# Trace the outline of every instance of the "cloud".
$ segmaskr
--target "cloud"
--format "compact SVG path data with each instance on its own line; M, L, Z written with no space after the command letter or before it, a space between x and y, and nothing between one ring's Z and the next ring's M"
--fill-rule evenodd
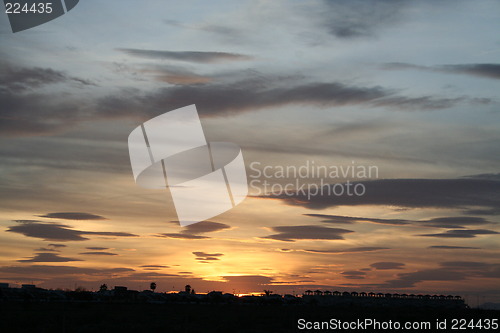
M355 247L351 248L341 249L324 250L320 250L306 249L301 251L313 253L330 254L336 254L353 253L366 252L370 252L390 249L391 248L383 247ZM291 250L286 249L289 251Z
M92 251L90 252L86 252L80 253L78 254L85 255L89 255L106 256L115 256L119 254L108 252L104 252Z
M187 72L178 72L166 71L155 76L158 81L165 82L176 85L184 85L203 84L207 83L213 80L213 79L207 76L198 75L193 73Z
M126 49L119 49L119 50L129 55L144 58L164 60L171 60L200 63L217 63L231 61L244 61L253 59L253 57L234 53L218 52L181 51L165 51L155 50L133 49Z
M21 225L10 226L6 231L22 234L28 237L40 238L49 241L80 241L89 240L82 235L116 236L117 237L135 237L136 235L130 233L120 232L98 232L86 231L71 229L71 227L67 225L55 223L46 223L38 221L24 220L16 220Z
M183 233L196 234L204 233L221 231L225 229L229 229L231 227L228 225L223 223L208 221L203 221L198 223L197 223L186 226L184 230L183 229Z
M347 1L325 0L323 10L317 17L321 17L321 24L326 27L328 32L338 38L343 39L352 39L366 37L374 37L378 31L391 25L401 20L405 3L404 1L396 0L351 0Z
M281 86L271 78L268 82L245 80L235 82L199 85L191 85L167 87L142 96L133 96L134 100L131 100L131 96L123 96L121 102L114 99L101 100L108 109L116 110L117 114L129 113L130 106L147 101L150 109L149 114L163 105L168 105L174 109L190 104L195 104L199 106L199 111L202 116L219 116L237 112L252 111L265 108L278 107L289 105L308 105L322 108L336 106L363 104L375 107L387 107L399 110L428 110L448 108L466 99L461 97L452 99L432 96L413 97L397 96L395 91L389 90L379 87L362 87L350 86L337 82L291 82L285 86ZM117 110L119 105L128 104L123 110ZM107 109L102 107L102 113ZM129 101L124 103L123 98Z
M445 268L438 268L436 269L429 269L408 273L403 273L399 274L397 279L387 281L386 286L394 288L399 288L414 287L417 283L425 281L457 281L464 280L468 275L462 272Z
M158 237L172 238L179 239L187 239L191 240L196 239L207 239L211 237L204 236L194 235L178 233L162 233L155 236Z
M427 269L409 273L399 273L397 279L388 281L381 286L398 288L413 287L418 283L426 281L458 281L473 277L494 278L500 278L500 265L481 262L463 261L454 261L450 262L444 262L440 263L441 268Z
M188 85L205 84L213 81L215 78L211 76L195 74L197 73L179 66L165 65L142 65L142 67L138 68L126 66L122 66L119 70L130 72L134 74L138 72L153 77L156 81L169 83L175 85Z
M17 260L19 261L17 262L63 262L78 261L82 261L81 259L77 259L73 258L59 256L58 254L50 253L37 253L35 256L30 259Z
M338 223L343 224L349 224L357 222L366 222L382 224L395 225L406 225L411 223L411 221L400 219L390 219L368 218L359 217L341 216L336 215L314 214L303 214L306 216L316 217L325 219L321 222L336 224Z
M89 81L75 77L71 77L62 72L48 68L32 67L20 67L4 62L0 62L0 91L21 92L48 85L60 83L74 82L83 85L96 85Z
M11 274L19 274L29 276L35 276L39 277L48 276L77 275L89 275L93 276L102 274L104 276L108 274L112 275L124 273L129 273L134 271L134 269L128 268L92 268L86 267L64 266L38 265L30 265L26 266L6 266L0 267L0 272Z
M394 262L376 262L369 265L377 270L385 270L400 269L404 269L402 268L406 265L404 263Z
M33 251L46 252L59 252L59 250L52 248L48 248L43 247L36 249Z
M106 220L106 218L105 217L93 214L80 212L58 212L54 213L48 213L45 215L39 215L39 217L58 219L75 220Z
M344 240L342 234L354 232L350 230L335 228L331 228L320 226L310 226L307 225L303 226L284 226L272 227L271 230L278 233L260 238L266 239L270 239L282 241L293 242L296 240Z
M445 65L441 66L441 70L453 73L457 73L468 74L476 76L485 77L492 79L500 79L500 64L462 64L458 65Z
M460 268L471 269L469 268L476 269L481 269L492 266L489 264L483 262L463 261L452 261L450 262L444 262L440 263L441 266L446 267Z
M49 134L63 132L83 121L118 118L149 119L162 113L166 104L172 109L183 107L192 104L197 104L200 116L222 116L236 112L245 112L268 108L290 105L307 105L320 108L348 105L362 105L400 110L430 110L446 108L468 100L464 97L450 98L441 98L437 96L406 97L398 95L397 91L376 86L370 87L357 87L338 82L314 82L302 76L285 77L276 75L249 74L247 70L244 74L231 72L217 75L217 82L208 82L208 77L201 77L188 71L168 67L151 70L156 79L171 81L174 85L150 91L126 88L96 99L90 104L71 95L65 94L57 95L46 93L10 93L0 90L0 101L5 111L0 117L0 133L4 136L23 136Z
M50 243L49 245L48 243L49 246L57 248L66 247L67 247L67 245L61 244Z
M102 250L107 250L110 248L102 247L86 247L86 249L93 250L101 251Z
M142 265L139 267L148 268L169 268L169 266L163 265Z
M194 259L198 260L203 263L207 263L210 261L214 261L221 260L218 258L222 256L225 254L219 253L207 253L198 251L196 252L192 252L195 256L196 258Z
M224 279L228 281L231 286L236 290L262 291L265 286L272 284L274 279L271 277L259 275L242 275L238 276L223 276Z
M358 217L344 216L320 214L303 214L306 216L323 218L322 222L334 224L351 224L357 222L365 222L389 225L408 225L410 224L441 228L463 228L463 226L474 225L491 224L491 222L481 217L462 216L454 217L442 217L425 220L390 219L372 218Z
M433 226L443 228L463 228L463 226L476 225L491 224L491 222L483 218L479 217L470 217L466 216L464 217L461 216L457 217L448 217L434 218L429 220L421 221L422 225Z
M340 206L378 205L411 208L457 208L474 207L497 208L500 201L500 181L477 179L460 179L383 179L362 182L366 190L363 196L350 196L346 195L340 196L329 195L319 196L311 196L308 200L308 194L298 193L293 196L284 195L280 196L262 196L260 198L279 199L290 205L299 206L316 210ZM329 193L328 187L333 185L327 185L322 193ZM350 182L353 187L359 184Z
M500 79L500 64L487 63L443 65L431 66L423 66L404 63L388 63L383 66L382 69L397 70L408 70L406 69L421 70L435 72L447 73L456 74L465 74L474 76L487 78L494 79Z
M211 33L213 36L218 37L227 42L232 44L236 43L240 43L244 40L247 40L249 36L247 33L242 30L229 25L213 24L191 25L182 23L176 20L168 19L163 22L170 26L178 28L195 30L203 32Z
M477 236L478 235L482 235L499 234L499 232L483 229L469 230L465 230L462 229L458 230L449 230L443 233L427 234L422 234L417 236L444 238L473 238Z
M197 223L193 224L183 227L182 231L178 233L163 233L156 236L161 237L183 239L206 239L211 237L205 236L201 236L200 234L208 233L212 232L216 232L232 228L228 225L223 223L210 221L204 221ZM173 222L178 225L177 221Z
M339 273L342 274L345 278L352 279L364 279L366 274L366 272L364 271L358 271L354 270L352 271L346 271Z
M69 97L65 96L35 93L17 94L8 92L0 89L0 103L2 106L2 113L0 116L0 132L2 136L8 137L37 135L55 133L66 130L68 126L74 125L78 120L86 118L82 104L74 100L68 101Z
M472 247L456 246L438 245L434 245L436 246L430 246L427 248L442 249L480 249L482 248L476 247Z

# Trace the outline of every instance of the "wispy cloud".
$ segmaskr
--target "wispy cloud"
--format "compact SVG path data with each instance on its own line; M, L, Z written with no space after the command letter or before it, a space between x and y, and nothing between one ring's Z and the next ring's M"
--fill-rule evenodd
M56 212L54 213L48 213L44 215L40 215L37 217L51 218L56 219L77 220L103 220L107 219L105 217L89 213L79 212Z
M340 249L313 249L295 250L292 251L302 251L311 253L328 254L339 254L352 253L371 252L384 250L388 250L391 248L385 247L365 246L367 247L356 247ZM291 251L293 250L287 249L281 249L285 252Z
M211 261L217 261L221 259L219 258L225 254L221 253L208 253L200 251L195 251L197 252L192 252L193 256L194 254L196 258L195 259L202 263L208 263Z
M405 265L404 263L396 262L378 262L370 264L370 267L372 267L376 269L377 270L385 270L402 269Z
M60 83L74 82L83 85L94 85L92 82L79 78L69 76L63 72L49 68L31 67L21 67L5 62L0 62L0 91L21 92L41 87L46 85L50 85Z
M199 235L201 234L221 231L226 229L230 229L229 225L223 223L210 221L204 221L189 225L183 228L181 232L177 233L162 233L157 235L157 237L161 237L183 239L191 239L189 240L198 239L206 239L211 237ZM173 222L178 225L177 221Z
M456 246L440 245L433 245L435 246L430 246L427 248L438 249L442 249L461 250L478 249L482 249L478 247Z
M82 241L90 239L83 236L84 235L112 236L117 237L135 237L136 235L130 233L120 232L100 232L76 230L67 225L56 223L45 223L40 221L28 220L17 220L18 225L8 227L7 232L12 232L22 234L29 237L39 238L50 241Z
M383 69L394 70L421 70L425 71L446 73L455 74L465 74L480 77L494 79L500 79L500 64L490 63L461 64L454 64L430 66L425 66L403 63L389 63L382 66Z
M322 222L332 224L352 224L358 222L366 222L378 224L395 225L420 225L429 227L457 229L465 226L478 225L491 224L493 223L481 217L466 216L446 217L435 218L424 220L389 219L376 218L344 216L320 214L303 214L306 216L322 218Z
M478 235L489 235L500 234L500 233L492 230L481 229L469 230L465 230L462 229L458 230L449 230L443 233L425 234L418 235L421 236L429 237L444 238L473 238L477 236Z
M368 274L364 271L361 271L353 270L351 271L346 271L339 273L342 275L346 278L349 279L364 279L366 274Z
M152 50L136 49L124 48L118 50L132 56L152 59L167 60L171 60L200 63L214 63L232 61L244 61L253 59L249 56L240 54L223 52L211 52L189 51L172 51Z
M350 233L354 231L345 229L335 228L331 228L320 226L313 226L305 225L303 226L282 226L272 227L271 230L277 233L262 238L282 241L293 242L297 240L344 240L343 234Z
M79 261L83 261L80 259L72 258L60 256L60 255L52 253L37 253L35 256L29 259L18 260L18 262L62 262Z
M103 256L115 256L119 254L108 252L94 251L90 251L88 252L83 252L78 254L85 255Z
M338 196L318 195L308 198L308 194L297 193L293 196L261 196L261 198L280 199L286 203L295 206L301 206L311 209L324 209L330 207L343 206L377 205L419 208L459 208L474 207L497 208L500 200L500 182L491 180L458 178L460 179L383 179L363 182L367 192L362 196ZM328 193L327 188L322 193ZM464 217L462 221L468 221ZM457 220L452 221L455 225Z
M324 11L316 16L316 20L321 19L320 23L325 26L329 33L338 38L345 39L351 39L376 36L379 31L401 21L404 13L403 10L406 2L398 0L394 1L388 0L370 0L366 1L360 0L341 1L329 0L324 0Z
M391 287L400 288L413 287L418 283L426 281L459 281L474 277L493 278L500 278L500 265L496 264L491 264L483 262L461 261L455 261L453 262L442 262L439 268L427 269L417 271L408 273L402 273L398 274L397 279L387 281L383 286L386 287Z

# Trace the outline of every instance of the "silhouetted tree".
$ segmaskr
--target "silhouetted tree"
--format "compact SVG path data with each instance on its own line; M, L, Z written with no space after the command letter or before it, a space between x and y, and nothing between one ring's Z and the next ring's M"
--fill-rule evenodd
M155 284L157 283L153 282L150 284L150 288L154 293L154 289L155 290L157 285Z
M195 295L195 291L193 288L191 291L192 296L193 295Z
M108 288L107 284L102 284L99 289L100 292L103 292L108 290Z
M185 288L185 292L187 292L189 294L191 291L191 286L190 285L186 285Z
M266 296L270 296L273 292L274 291L268 290L264 290L264 292Z

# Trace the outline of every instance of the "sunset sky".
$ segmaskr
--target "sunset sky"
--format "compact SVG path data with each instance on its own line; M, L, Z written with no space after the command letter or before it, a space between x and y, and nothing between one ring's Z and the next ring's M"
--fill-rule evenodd
M13 34L6 15L0 15L0 281L14 286L29 282L45 288L73 288L78 285L94 291L103 283L143 290L156 281L159 291L181 290L188 283L198 292L217 290L240 293L261 292L266 288L278 293L300 293L308 289L465 295L471 304L500 301L500 1L454 1L343 0L335 1L107 1L85 0L64 16L40 26ZM163 113L195 103L208 141L233 142L241 147L249 179L259 179L257 170L267 167L299 167L309 163L325 166L375 166L379 173L366 180L349 177L323 179L327 183L361 182L367 190L363 196L303 195L288 196L258 193L256 188L234 209L201 223L180 227L169 191L143 189L134 183L127 144L128 133L145 121ZM297 179L272 177L269 183L285 185ZM299 179L302 183L319 184L320 178Z

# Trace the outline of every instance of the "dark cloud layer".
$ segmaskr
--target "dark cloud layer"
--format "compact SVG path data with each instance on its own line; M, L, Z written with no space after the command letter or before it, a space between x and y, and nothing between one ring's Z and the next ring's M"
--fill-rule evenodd
M68 76L63 72L48 68L30 67L20 67L10 64L4 62L0 62L0 92L21 92L48 85L67 82L74 82L85 85L94 85L89 81L78 78Z
M81 274L88 275L111 275L116 274L133 272L135 269L127 268L89 268L85 267L63 266L41 265L31 265L27 266L6 266L0 267L0 272L12 274L20 274L28 276L35 276L39 277L50 276L73 275Z
M205 236L195 235L179 233L162 233L155 236L160 237L168 238L181 239L185 239L189 240L198 239L207 239L211 237Z
M279 107L289 105L308 105L321 108L348 105L362 105L410 111L443 109L468 100L464 97L446 98L435 96L405 97L392 90L377 86L367 87L352 86L339 82L315 82L302 77L293 80L285 79L281 76L265 75L262 79L246 73L239 75L227 74L217 78L217 82L210 81L205 84L189 84L189 80L195 80L191 74L188 79L182 74L166 73L167 80L184 80L183 84L176 84L151 91L143 92L138 89L123 89L115 93L96 99L91 103L81 101L70 95L58 96L40 92L20 93L10 93L0 90L0 101L5 111L0 117L0 132L4 136L22 136L58 133L66 130L82 121L119 118L148 119L165 112L165 108L174 109L193 104L197 105L199 113L203 116L223 116L231 113L253 111L265 108Z
M448 73L457 74L466 74L474 76L495 79L500 79L500 64L487 63L467 64L442 65L434 66L423 66L404 63L388 63L383 66L384 69L397 70L403 70L407 69L420 70Z
M376 218L357 217L319 214L303 214L306 216L322 218L324 223L337 224L351 224L357 222L365 222L390 225L409 225L409 224L440 228L463 228L464 226L477 225L490 224L493 223L481 217L464 216L450 217L442 217L425 220L386 219Z
M458 281L473 277L492 278L500 278L500 265L481 262L463 261L456 261L452 262L442 262L439 268L428 269L407 273L402 273L398 274L397 279L391 280L382 286L386 287L401 288L413 287L418 283L426 281Z
M167 268L170 266L162 265L142 265L139 267L148 268Z
M35 251L42 252L59 252L59 250L53 248L49 248L41 247L42 248L35 249Z
M48 243L49 246L57 248L67 247L67 245L61 244L50 243L49 245Z
M87 255L104 256L115 256L119 254L108 252L94 251L91 251L87 252L79 253L79 254L83 255Z
M473 238L477 236L478 235L487 235L500 234L500 233L495 231L483 229L469 230L465 230L462 229L458 230L449 230L443 233L425 234L418 235L421 236L429 237L446 238Z
M405 225L410 224L411 221L406 220L402 219L390 219L368 218L359 217L343 216L336 215L316 214L303 214L306 216L322 218L322 222L334 224L351 224L357 222L366 222L383 224L394 225Z
M434 96L408 97L395 95L397 92L379 87L356 87L337 82L292 82L288 85L282 86L271 78L270 82L263 82L251 80L243 80L236 82L199 85L186 85L163 88L149 94L134 96L126 95L106 98L101 100L99 105L101 112L107 111L117 115L128 116L132 107L136 111L136 106L154 116L168 104L171 110L192 104L196 104L201 115L206 116L226 115L235 112L249 111L295 104L300 105L310 105L316 107L326 107L362 104L374 107L386 107L395 110L429 110L449 108L465 100L461 98L442 98ZM144 105L149 106L144 110Z
M397 288L401 288L414 287L417 283L425 281L457 281L464 280L467 275L460 271L452 270L445 268L438 268L434 269L429 269L408 273L403 273L399 274L397 279L387 281L386 285L390 287Z
M88 240L84 235L112 236L117 237L135 237L136 235L130 233L120 232L99 232L76 230L67 225L55 223L46 223L38 221L30 221L18 220L19 225L11 226L5 231L18 233L30 237L39 238L50 241L81 241Z
M322 14L322 24L327 27L328 32L338 38L345 39L350 39L364 37L374 37L379 30L388 27L401 20L405 3L406 2L399 0L323 0L326 5Z
M35 256L29 259L18 260L18 262L62 262L79 261L83 261L80 259L72 258L59 256L58 254L50 253L37 253Z
M404 269L402 268L406 265L404 263L394 262L378 262L374 263L370 264L372 265L369 265L377 270L383 270L400 269Z
M460 250L465 249L463 250L472 249L481 249L478 247L472 247L460 246L456 246L438 245L433 245L435 246L430 246L427 248L438 249L450 249L454 250L455 249Z
M44 215L39 215L39 217L58 219L75 220L103 220L107 219L105 217L89 213L79 212L57 212L53 213L48 213Z
M361 271L353 270L351 271L347 271L341 272L341 276L342 274L345 278L352 279L364 279L366 274L368 274L364 271Z
M375 247L371 246L373 247L357 247L341 249L322 250L306 249L301 251L313 253L330 254L337 254L352 253L367 252L371 252L383 250L388 250L391 248L383 247Z
M320 226L311 226L305 225L303 226L279 226L270 228L277 233L262 238L282 241L293 242L296 240L343 240L343 234L350 233L354 231L345 229L335 228L331 228Z
M221 230L230 229L229 225L223 223L210 221L203 221L198 223L192 224L185 227L178 233L163 233L156 236L161 237L181 239L187 239L191 240L196 239L206 239L211 237L199 235L205 233L223 231ZM174 223L178 226L178 221Z
M308 199L306 194L298 193L294 196L263 196L263 198L280 199L290 205L297 205L312 209L322 209L339 206L380 205L413 208L457 208L474 207L497 208L500 203L500 182L491 180L475 179L383 179L363 182L366 189L365 195L360 196L336 195L312 196ZM328 193L328 189L324 189L323 193ZM356 183L351 183L354 187Z
M221 259L219 258L225 254L219 253L207 253L200 251L191 252L197 257L195 259L203 263L208 263L211 261L217 261Z
M250 56L233 53L219 52L210 52L188 51L166 51L154 50L132 49L118 49L121 51L129 55L139 57L153 59L182 61L200 63L214 63L232 61L240 61L253 59Z

